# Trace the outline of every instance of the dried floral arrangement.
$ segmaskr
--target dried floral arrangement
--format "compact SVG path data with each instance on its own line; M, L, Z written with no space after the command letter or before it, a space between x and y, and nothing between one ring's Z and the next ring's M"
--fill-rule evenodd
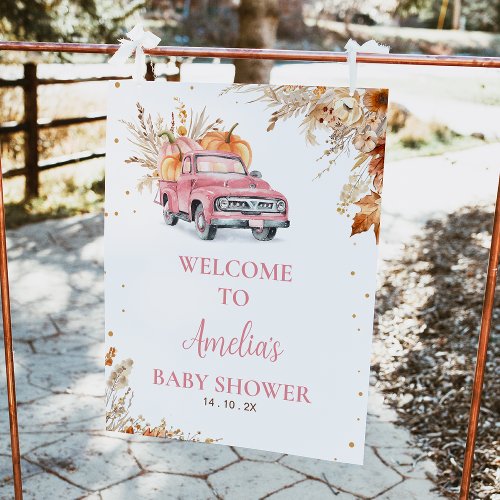
M167 427L166 418L161 419L160 425L151 426L142 415L135 417L131 416L130 412L134 396L133 391L129 385L129 379L133 366L133 360L129 358L119 362L112 368L108 368L105 394L106 404L106 430L121 432L129 434L141 434L147 436L175 439L185 441L213 443L221 439L201 438L201 431L187 434L179 428ZM117 350L111 346L105 356L105 367L112 367Z
M181 139L190 140L190 146L196 145L207 133L217 131L223 122L220 118L212 121L208 117L205 106L201 112L187 111L185 104L177 97L174 97L174 110L170 115L170 122L167 127L168 120L159 114L154 118L145 112L145 108L138 102L136 103L137 113L137 123L121 120L129 132L128 140L136 147L136 154L128 158L125 162L137 164L146 169L147 173L140 178L137 188L141 193L145 187L151 192L160 175L158 167L158 161L165 149L165 140L163 136L167 136L171 144L175 145ZM176 159L180 163L182 152L179 148L178 156L172 155L172 159Z
M343 186L337 208L339 214L351 217L353 204L362 209L354 216L351 235L367 231L373 226L377 244L379 240L381 192L382 192L388 97L388 91L384 89L357 90L351 96L347 88L327 88L323 86L310 87L295 85L282 85L278 86L264 85L234 84L221 92L253 93L259 95L252 102L260 101L267 104L267 108L272 110L267 131L272 131L279 121L302 116L301 129L308 144L318 145L316 133L320 128L328 132L327 147L318 161L328 158L328 166L317 173L316 180L334 167L337 160L342 154L349 154L349 147L351 144L358 153L354 160L349 182Z

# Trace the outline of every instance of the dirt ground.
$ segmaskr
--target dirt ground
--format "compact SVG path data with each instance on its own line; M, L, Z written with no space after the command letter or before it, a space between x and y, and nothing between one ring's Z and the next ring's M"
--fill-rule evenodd
M428 221L421 235L410 240L405 246L401 257L387 262L382 276L383 284L378 293L375 368L378 375L377 386L386 394L386 401L396 408L402 424L416 436L418 444L425 451L421 458L430 457L436 462L439 472L434 479L444 494L456 498L459 489L465 442L478 337L492 223L491 209L474 207L461 209L444 218ZM497 292L477 440L471 498L493 498L500 493L498 474L498 455L500 432L498 425L500 390L495 378L499 371L500 294Z

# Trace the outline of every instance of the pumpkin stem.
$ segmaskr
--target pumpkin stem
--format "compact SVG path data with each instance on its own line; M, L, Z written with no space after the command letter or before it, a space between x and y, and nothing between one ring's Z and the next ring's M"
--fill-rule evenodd
M174 134L169 130L168 129L159 133L158 136L161 137L165 135L167 136L169 143L176 146L179 152L179 161L182 161L183 157L183 154L179 146L176 141Z
M175 137L173 133L169 130L168 129L159 133L158 136L161 137L165 135L166 135L170 143L173 144L175 143Z
M228 145L230 142L230 141L232 133L238 124L239 123L235 123L229 130L225 139L225 141Z

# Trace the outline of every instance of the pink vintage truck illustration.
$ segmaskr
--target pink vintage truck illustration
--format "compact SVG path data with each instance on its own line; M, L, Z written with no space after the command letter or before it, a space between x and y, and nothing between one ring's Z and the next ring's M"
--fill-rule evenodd
M262 241L272 240L275 236L278 228L287 228L290 224L288 217L288 202L282 194L272 189L268 183L261 178L260 172L256 171L249 172L240 157L234 153L223 151L196 150L183 153L181 170L176 181L163 179L159 180L159 188L155 201L163 207L163 216L167 225L173 226L181 219L188 222L194 222L197 233L202 240L213 240L219 228L249 228L256 239Z

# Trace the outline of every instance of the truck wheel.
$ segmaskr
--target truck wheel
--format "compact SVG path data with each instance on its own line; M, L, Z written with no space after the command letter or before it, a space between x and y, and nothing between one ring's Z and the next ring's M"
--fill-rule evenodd
M176 225L178 221L178 217L174 216L168 209L168 200L166 200L164 205L163 208L163 215L165 223L170 226L174 226Z
M267 227L269 228L253 228L252 231L253 237L260 241L268 241L272 240L275 236L277 232L277 228L271 227Z
M195 210L194 219L196 230L200 238L204 240L212 240L216 237L217 227L209 224L207 222L204 215L203 207L200 203Z

